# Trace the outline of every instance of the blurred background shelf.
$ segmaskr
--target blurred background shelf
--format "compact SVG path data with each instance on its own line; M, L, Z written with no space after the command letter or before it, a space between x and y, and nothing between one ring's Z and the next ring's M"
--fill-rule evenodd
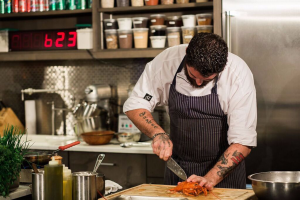
M77 15L81 14L92 13L92 9L86 9L82 10L65 10L53 11L35 12L18 13L0 14L0 19L7 18L14 18L35 17L42 16L49 17L53 16L68 15Z

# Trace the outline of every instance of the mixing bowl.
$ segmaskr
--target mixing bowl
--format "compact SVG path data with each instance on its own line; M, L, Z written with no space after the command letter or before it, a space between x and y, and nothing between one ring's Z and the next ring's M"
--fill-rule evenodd
M92 145L100 145L109 143L110 141L113 137L115 132L113 131L97 131L93 132L90 132L82 133L81 136L86 143Z
M252 186L256 196L261 200L300 200L300 171L271 171L269 172L264 172L253 174L247 177L252 181Z

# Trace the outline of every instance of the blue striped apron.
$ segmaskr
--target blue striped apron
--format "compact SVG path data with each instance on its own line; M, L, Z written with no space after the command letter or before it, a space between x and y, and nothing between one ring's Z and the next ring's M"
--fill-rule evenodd
M227 123L227 116L223 111L219 102L217 91L217 79L209 95L201 96L187 96L176 91L176 76L183 68L185 64L185 59L183 59L175 75L169 91L169 98L168 102L169 106L170 124L170 137L173 143L173 154L172 156L185 171L188 177L194 174L201 176L206 175L214 166L220 157L225 151L229 147L227 139L228 124ZM227 188L238 188L242 189L246 187L246 182L245 161L242 161L231 173L218 184L214 187ZM170 185L176 185L181 180L172 172L166 167L165 174L165 184Z

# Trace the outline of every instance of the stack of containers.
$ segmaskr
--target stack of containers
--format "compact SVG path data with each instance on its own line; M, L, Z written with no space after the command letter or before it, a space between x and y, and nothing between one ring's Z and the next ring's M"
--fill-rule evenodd
M106 47L108 49L117 49L118 47L117 30L117 21L114 19L104 19L104 29L105 33Z
M151 44L152 48L164 48L166 43L166 32L165 19L166 16L162 14L155 14L150 16L151 20L150 32L150 36Z
M182 15L183 25L181 28L182 30L182 36L183 44L188 44L194 36L195 34L195 29L196 19L195 15Z
M133 28L134 40L135 49L136 48L147 48L148 46L148 33L149 29L147 28L148 26L148 18L146 17L137 17L132 19L133 21L134 30Z
M167 30L168 46L170 47L181 44L180 43L180 28L182 25L182 18L179 16L168 16L167 19Z
M213 17L212 13L201 13L203 14L198 14L196 15L197 23L198 25L196 26L197 30L197 33L205 32L208 33L212 33L213 28L212 23L212 15Z

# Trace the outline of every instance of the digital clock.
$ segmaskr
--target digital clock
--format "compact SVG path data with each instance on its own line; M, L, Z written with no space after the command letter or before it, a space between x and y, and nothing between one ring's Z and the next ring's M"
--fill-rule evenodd
M37 31L15 31L9 32L9 47L11 51L24 51L47 50L73 50L77 49L77 36L76 29L68 30L51 30L47 31L43 30Z

